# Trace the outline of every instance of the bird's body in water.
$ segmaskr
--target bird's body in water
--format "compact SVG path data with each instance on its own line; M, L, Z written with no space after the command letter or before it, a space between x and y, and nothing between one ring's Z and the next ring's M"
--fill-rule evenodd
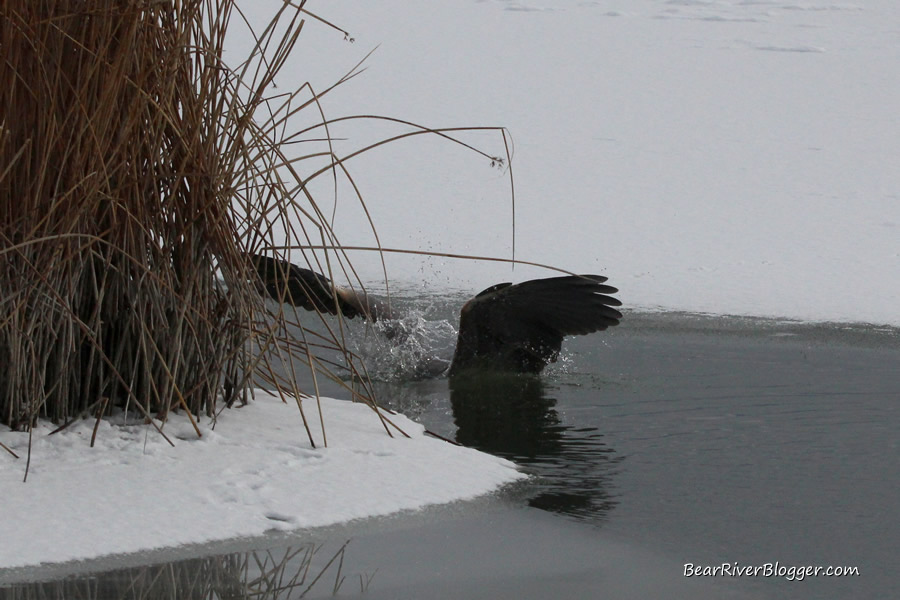
M461 309L459 330L456 348L450 370L451 375L470 369L495 370L534 373L539 373L548 363L557 361L563 339L566 335L582 335L616 326L623 315L614 308L622 304L611 296L617 289L604 284L607 278L597 275L577 275L531 280L517 284L503 283L489 287L467 302Z
M548 363L557 361L563 338L568 335L582 335L602 330L618 324L623 315L614 307L622 306L620 301L610 295L619 290L605 284L606 278L598 275L574 275L531 280L517 284L503 283L489 287L464 304L461 310L456 346L452 362L447 372L451 377L473 371L494 371L528 373L539 373ZM252 260L268 295L277 301L308 309L352 318L359 316L370 321L387 321L393 318L389 310L363 293L333 284L327 277L282 260L254 254Z

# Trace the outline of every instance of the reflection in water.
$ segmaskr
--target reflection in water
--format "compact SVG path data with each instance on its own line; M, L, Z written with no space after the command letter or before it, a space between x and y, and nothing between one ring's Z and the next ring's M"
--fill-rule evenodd
M556 399L548 396L542 378L526 375L480 372L457 376L450 380L451 403L457 430L456 438L459 443L508 458L525 467L538 477L537 494L528 501L534 507L590 520L602 520L616 504L611 489L611 479L620 460L605 443L596 428L575 428L563 424L555 408Z
M0 600L41 600L52 599L79 600L108 600L112 599L153 600L190 599L266 600L302 598L313 592L316 596L362 593L368 590L376 573L361 573L348 577L344 570L344 559L349 540L332 555L321 555L322 546L310 544L295 548L225 554L155 565L109 571L90 576L82 575L54 581L26 583L0 587Z

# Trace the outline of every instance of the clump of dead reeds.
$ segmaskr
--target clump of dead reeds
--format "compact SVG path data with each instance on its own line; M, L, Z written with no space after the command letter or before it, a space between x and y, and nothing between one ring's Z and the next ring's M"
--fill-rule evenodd
M149 419L176 410L214 415L217 399L229 403L246 394L254 371L277 390L299 399L305 395L292 375L295 361L311 368L314 394L317 372L342 381L335 368L364 376L364 369L346 349L342 322L325 324L326 334L313 333L279 308L263 302L249 255L263 253L308 266L331 277L358 281L325 212L319 209L308 184L324 174L352 182L344 162L383 143L413 135L436 134L446 138L459 129L433 130L394 119L358 116L327 120L319 102L327 92L360 72L355 68L328 90L315 91L308 84L291 92L273 91L275 80L309 16L322 26L338 28L306 11L304 2L281 4L245 61L231 67L222 62L226 30L238 11L234 0L53 0L9 0L0 4L0 289L0 423L25 429L41 416L61 423L121 407ZM358 118L381 118L406 127L407 131L339 157L332 149L329 125ZM306 138L318 139L321 149L293 155L285 150ZM336 350L344 357L341 366L318 359L319 349ZM291 130L303 110L318 116L314 124ZM365 391L351 390L358 399L367 399Z
M239 363L251 328L252 305L261 304L245 260L246 240L239 235L235 206L260 205L259 198L278 194L278 177L266 171L276 159L264 159L273 143L253 120L272 77L300 27L291 22L267 72L234 72L221 63L224 35L234 2L130 0L61 1L11 0L2 4L0 39L4 60L0 62L0 245L0 423L26 428L37 416L62 421L117 405L154 417L180 407L192 414L212 413L221 390L232 396L244 388L247 379Z

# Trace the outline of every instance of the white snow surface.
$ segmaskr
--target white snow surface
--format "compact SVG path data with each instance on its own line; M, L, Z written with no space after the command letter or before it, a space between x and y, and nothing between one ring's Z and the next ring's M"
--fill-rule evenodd
M150 425L100 423L93 449L89 445L95 420L83 420L50 437L48 423L35 428L28 480L23 482L29 434L21 432L0 432L0 441L22 457L17 461L0 448L0 480L5 518L0 521L0 567L16 567L75 560L261 534L267 531L315 527L482 495L505 483L524 477L511 462L427 436L423 427L397 414L388 417L410 437L388 436L374 412L364 404L321 398L328 447L323 447L315 399L303 401L318 448L311 448L296 405L258 390L256 401L223 412L212 429L209 419L200 421L201 438L184 415L172 415L162 431L176 444L173 448Z
M512 137L516 211L516 258L609 277L626 307L799 319L900 325L900 102L900 4L894 0L470 0L425 2L344 0L306 4L353 34L356 43L325 43L336 34L309 23L310 43L321 43L330 54L303 45L278 82L290 86L292 73L308 75L318 90L334 79L338 63L348 68L375 46L366 72L323 98L326 115L367 114L395 116L433 127L501 125ZM346 163L365 198L384 246L505 257L513 255L509 178L486 159L437 138L417 137L381 147ZM417 260L387 254L389 276L429 290L444 286L474 293L493 283L551 275L546 270L436 258ZM339 188L337 219L344 244L373 244L365 219L347 185ZM355 121L332 130L338 152L345 155L376 136L400 129ZM492 155L504 156L503 142L495 132L461 135ZM376 257L358 254L353 264L374 281L381 267Z
M450 0L424 2L341 0L307 3L305 7L351 32L355 44L316 20L307 22L296 54L277 81L280 91L309 81L317 91L326 88L377 45L366 72L322 99L328 117L358 114L390 115L433 127L503 125L511 132L516 196L516 257L580 272L605 273L627 307L900 325L900 3L892 0ZM4 517L0 522L0 568L60 561L325 524L474 496L521 476L508 462L424 436L421 427L399 416L395 419L413 438L388 437L368 407L323 399L329 447L310 448L296 407L263 395L248 407L225 411L213 431L204 420L200 440L181 416L165 426L178 446L171 448L150 427L101 424L95 448L87 447L93 421L80 422L49 438L47 423L34 430L30 477L22 484L24 464L0 449ZM504 257L513 252L508 173L489 166L489 160L434 137L417 137L379 148L347 163L364 195L383 246ZM547 271L498 264L387 255L390 278L425 288L479 289L496 282L548 275ZM337 189L336 226L345 245L373 245L366 218L344 182ZM399 130L380 122L351 121L330 131L340 155ZM493 155L504 155L503 141L495 131L459 135ZM365 280L379 279L380 262L361 252L353 262ZM280 3L245 3L251 19L265 22ZM237 33L225 60L235 64L245 56L249 38ZM0 440L24 457L27 435L3 431ZM319 199L335 194L323 176Z

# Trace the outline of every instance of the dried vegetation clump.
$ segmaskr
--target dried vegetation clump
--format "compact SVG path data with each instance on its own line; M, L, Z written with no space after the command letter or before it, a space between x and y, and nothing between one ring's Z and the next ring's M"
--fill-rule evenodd
M275 334L257 318L263 305L247 256L268 242L275 224L303 218L315 230L328 228L317 220L317 211L297 203L302 185L286 180L278 126L296 95L284 95L278 108L266 94L301 30L303 11L285 3L246 61L233 70L222 62L226 27L237 11L233 1L61 1L9 0L0 9L0 273L0 423L26 429L39 416L62 422L118 406L156 418L174 409L213 414L217 400L230 402L247 390L251 369L248 346L270 348Z
M318 393L317 372L342 383L353 397L373 404L371 390L346 383L366 380L363 364L347 350L342 320L307 328L290 308L263 299L251 256L265 253L361 285L331 225L333 210L321 211L308 185L321 176L349 183L360 209L370 214L344 163L392 140L434 133L505 166L510 155L505 130L491 127L432 129L389 117L360 115L326 119L320 98L361 71L358 64L328 89L316 91L308 83L292 91L277 90L274 83L308 20L350 36L305 8L305 2L276 4L272 21L252 33L255 44L241 63L229 66L222 60L229 23L248 24L234 0L6 0L0 8L0 284L0 424L28 430L39 417L61 423L122 409L157 425L172 410L215 416L217 404L245 400L251 385L268 385L284 396L302 397ZM405 130L339 157L328 127L357 119L382 120ZM508 158L494 158L452 136L465 129L501 131ZM309 368L311 390L299 389L294 362ZM373 246L353 249L382 250L372 225ZM379 411L384 428L391 433L390 419Z

